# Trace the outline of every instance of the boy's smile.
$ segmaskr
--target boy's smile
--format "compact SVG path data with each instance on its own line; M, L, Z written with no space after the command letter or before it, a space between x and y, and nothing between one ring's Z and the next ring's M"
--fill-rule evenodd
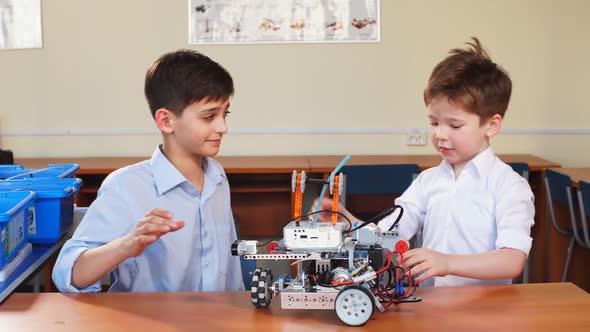
M442 96L434 99L428 106L428 114L430 121L430 133L432 144L442 156L444 160L452 166L455 172L457 178L464 166L474 157L489 147L489 138L493 136L499 131L502 119L500 115L495 115L482 123L480 118L477 114L465 111L457 104L449 101L447 97Z
M207 140L206 142L210 144L215 147L219 147L221 144L221 138L217 139Z

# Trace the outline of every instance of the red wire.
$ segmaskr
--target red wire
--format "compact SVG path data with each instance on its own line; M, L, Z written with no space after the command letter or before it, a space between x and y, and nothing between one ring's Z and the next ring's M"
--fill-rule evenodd
M407 292L402 296L398 298L395 298L396 293L395 288L391 294L381 289L382 288L378 285L375 287L380 300L384 302L384 306L388 307L392 304L396 304L402 301L401 300L409 298L413 296L415 292L417 286L413 280L411 273L411 269L404 272L401 279L399 277L399 272L396 268L395 275L395 281L397 282L402 281L407 278L409 286L409 288L413 289L409 292ZM391 257L397 253L400 257L399 262L399 266L401 266L403 261L403 254L396 251L389 254L387 260L387 264L381 270L375 271L376 275L380 274L388 270L391 265ZM331 282L332 285L344 285L353 284L355 281L349 280L350 281L338 282Z

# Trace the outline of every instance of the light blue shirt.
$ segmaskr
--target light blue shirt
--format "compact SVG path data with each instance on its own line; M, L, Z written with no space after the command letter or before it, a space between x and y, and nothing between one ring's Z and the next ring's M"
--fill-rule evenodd
M230 204L230 191L228 181L222 166L214 159L204 158L203 163L205 178L202 194L171 164L158 147L150 159L115 171L105 179L98 193L98 197L92 204L71 239L66 242L60 253L53 271L53 281L61 292L97 292L101 290L100 280L85 289L78 289L71 284L72 268L77 258L86 250L98 247L130 233L142 217L153 208L167 209L174 214L173 221L185 221L185 226L176 232L167 233L146 248L141 255L127 259L112 271L113 283L110 290L114 292L199 291L228 291L244 289L239 258L231 255L231 244L237 239Z

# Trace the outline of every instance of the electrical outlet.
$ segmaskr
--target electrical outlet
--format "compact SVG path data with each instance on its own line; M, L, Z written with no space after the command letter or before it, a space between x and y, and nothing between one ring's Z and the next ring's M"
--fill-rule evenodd
M426 134L421 132L411 132L407 133L406 138L406 145L411 146L422 146L426 145Z

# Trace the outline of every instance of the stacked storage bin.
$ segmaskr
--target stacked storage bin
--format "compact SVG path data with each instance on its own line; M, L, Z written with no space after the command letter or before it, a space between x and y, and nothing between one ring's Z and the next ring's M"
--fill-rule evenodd
M82 180L77 178L32 178L24 180L14 180L0 181L0 191L12 191L17 190L34 191L37 195L34 204L34 216L29 221L27 226L29 242L34 243L49 244L57 242L66 231L73 225L74 197L77 194L82 183Z
M46 168L38 169L27 169L20 165L0 165L0 180L26 179L29 178L71 178L78 172L80 168L78 164L49 164Z
M0 271L14 257L27 242L28 238L26 228L28 221L31 217L32 211L32 205L36 197L36 193L29 191L19 191L15 192L0 192Z
M73 225L74 197L78 192L82 184L82 179L72 178L80 168L78 164L54 164L42 169L26 169L19 165L0 166L0 178L6 179L0 182L0 192L27 191L32 191L36 193L33 213L27 224L27 231L29 243L50 244L57 242L61 237Z

